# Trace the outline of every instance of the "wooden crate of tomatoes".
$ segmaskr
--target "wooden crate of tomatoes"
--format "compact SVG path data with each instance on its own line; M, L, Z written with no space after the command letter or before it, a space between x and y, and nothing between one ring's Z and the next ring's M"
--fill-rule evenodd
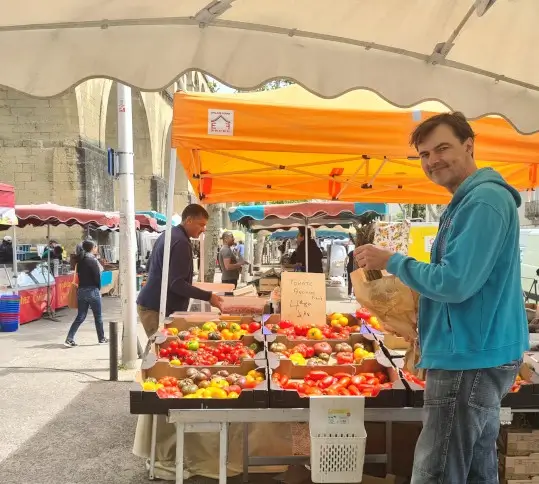
M130 410L132 414L161 414L166 415L172 409L201 409L268 408L269 402L268 385L266 373L266 369L257 368L254 361L245 361L239 366L211 366L205 367L171 366L167 361L158 361L149 369L141 370L137 376L137 380L130 392Z
M379 364L369 363L368 372L363 365L307 366L294 365L290 360L282 360L279 367L271 373L269 402L271 408L309 408L309 396L333 395L338 396L366 396L365 404L366 408L398 408L406 406L407 400L407 395L404 384L401 380L397 371L393 368L386 368Z
M520 368L519 372L510 391L502 401L502 407L509 407L514 409L539 408L539 377L528 364L523 363ZM422 380L416 376L404 370L403 374L410 388L410 396L408 405L414 407L423 407L424 403L424 392L426 381Z

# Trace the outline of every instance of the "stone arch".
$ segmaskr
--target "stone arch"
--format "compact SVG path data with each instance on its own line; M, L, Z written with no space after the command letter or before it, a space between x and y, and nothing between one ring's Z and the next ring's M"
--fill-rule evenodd
M153 167L152 158L152 147L149 123L142 97L140 92L134 89L132 89L132 96L133 136L134 158L135 196L135 210L147 210L152 209L152 196L151 198L152 186ZM118 145L117 116L117 92L116 83L113 83L108 97L106 118L105 141L106 148L112 148L117 151ZM115 209L119 210L120 206L119 193L117 186L114 191Z
M85 176L80 145L80 108L75 88L62 95L48 99L37 99L7 88L0 88L0 111L2 118L0 125L0 170L2 181L13 184L16 190L16 200L18 204L33 204L49 202L75 207L86 207L86 199ZM53 229L53 236L61 241L69 251L71 241L80 240L80 229L61 226ZM19 232L20 242L35 243L44 243L47 229L27 227Z

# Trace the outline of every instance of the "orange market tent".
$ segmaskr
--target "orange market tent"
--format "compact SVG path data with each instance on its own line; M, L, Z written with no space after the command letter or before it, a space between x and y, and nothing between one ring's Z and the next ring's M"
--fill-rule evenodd
M396 108L371 91L352 91L336 99L320 99L298 85L272 91L221 95L176 93L174 101L172 142L196 192L203 203L320 199L366 202L405 203L447 203L449 194L428 180L422 171L417 154L408 142L410 133L419 122L436 113L449 110L439 102L425 102L409 109ZM539 161L539 133L521 136L501 117L485 117L471 122L477 135L475 155L479 165L493 167L503 175L518 190L532 189L537 185L537 165Z

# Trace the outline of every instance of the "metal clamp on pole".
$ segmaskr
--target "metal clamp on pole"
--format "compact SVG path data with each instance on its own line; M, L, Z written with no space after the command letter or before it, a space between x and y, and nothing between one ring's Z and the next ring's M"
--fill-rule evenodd
M118 322L112 321L109 324L110 339L109 344L109 363L110 381L118 381L118 360L119 362L118 353Z

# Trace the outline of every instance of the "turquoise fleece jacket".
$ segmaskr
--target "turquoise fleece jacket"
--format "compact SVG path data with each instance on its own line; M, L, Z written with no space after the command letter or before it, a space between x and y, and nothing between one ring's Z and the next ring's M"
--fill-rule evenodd
M460 370L492 368L520 358L529 347L529 338L521 284L521 275L519 251L519 220L517 210L521 203L520 195L493 169L479 169L460 185L440 221L439 230L431 251L431 262L427 264L399 254L393 254L386 269L420 294L418 328L422 357L417 367L427 369Z

